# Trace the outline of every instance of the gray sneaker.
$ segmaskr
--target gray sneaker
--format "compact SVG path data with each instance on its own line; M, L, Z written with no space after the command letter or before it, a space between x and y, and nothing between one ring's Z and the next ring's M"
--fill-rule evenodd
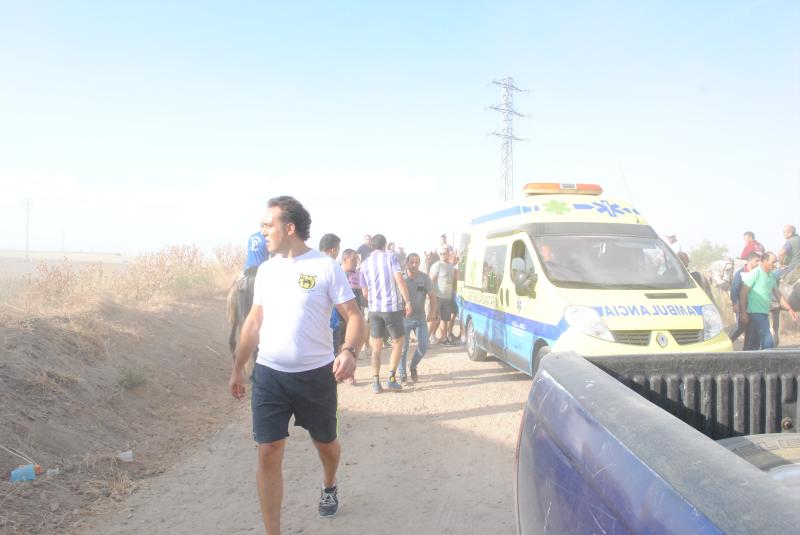
M320 517L334 517L338 510L338 505L337 488L335 485L334 487L321 489L321 495L319 503L319 513Z

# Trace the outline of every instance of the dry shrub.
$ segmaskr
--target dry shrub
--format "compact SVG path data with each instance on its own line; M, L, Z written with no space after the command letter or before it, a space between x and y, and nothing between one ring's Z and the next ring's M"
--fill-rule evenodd
M108 485L111 498L116 500L120 500L131 494L135 487L135 486L131 479L127 470L121 470L119 467L117 462L114 462L110 471Z
M118 289L138 301L147 301L158 295L184 299L194 297L210 296L216 289L213 270L204 263L202 253L194 244L185 246L170 246L157 252L140 255L120 279Z
M120 462L115 455L107 453L88 454L81 463L82 468L97 476L81 484L80 492L93 498L108 497L118 500L130 495L135 488L135 484L130 478L128 471L120 468Z
M228 243L223 245L219 245L213 248L213 252L220 267L226 275L230 275L239 271L245 263L246 257L244 249L231 243Z
M124 391L132 390L147 383L147 378L143 370L126 368L122 371L117 382L119 388Z
M244 261L243 251L229 244L213 248L218 262L205 262L203 252L195 245L169 246L160 251L142 254L129 265L106 271L101 263L91 264L77 268L66 259L59 263L39 263L31 274L20 279L0 279L0 303L11 310L37 314L55 311L66 313L95 304L104 299L120 297L129 302L147 303L155 298L183 300L215 296L229 284L230 272L239 270Z
M61 263L49 265L43 262L38 264L33 274L29 275L24 283L28 303L53 307L67 307L90 302L99 295L99 290L103 287L105 279L103 268L101 264L90 264L76 271L66 258Z

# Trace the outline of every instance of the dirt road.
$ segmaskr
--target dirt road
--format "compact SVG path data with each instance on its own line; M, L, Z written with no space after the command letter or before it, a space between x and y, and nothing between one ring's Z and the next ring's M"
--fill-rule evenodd
M340 510L335 519L323 520L316 514L322 470L307 433L301 428L292 428L284 463L285 492L282 521L284 533L409 534L470 533L499 535L515 533L512 472L516 437L522 406L530 386L530 378L494 361L471 363L460 349L434 346L420 366L420 382L401 393L373 394L369 385L370 369L368 360L359 360L356 386L339 386L340 427L343 455L339 473ZM242 403L233 421L167 472L145 482L121 505L84 523L81 534L234 534L263 532L255 489L256 451L251 437L249 403ZM222 388L212 395L228 395Z

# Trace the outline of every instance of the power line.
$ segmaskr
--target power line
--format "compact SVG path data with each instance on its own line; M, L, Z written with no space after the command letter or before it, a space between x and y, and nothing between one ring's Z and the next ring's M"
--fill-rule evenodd
M512 199L514 194L513 165L513 141L525 141L515 135L513 129L513 117L527 117L515 110L513 104L513 93L527 91L516 87L512 77L505 77L498 80L494 80L492 84L499 86L501 90L501 105L491 106L489 108L502 114L502 130L491 133L503 140L501 147L501 189L502 199L506 201Z

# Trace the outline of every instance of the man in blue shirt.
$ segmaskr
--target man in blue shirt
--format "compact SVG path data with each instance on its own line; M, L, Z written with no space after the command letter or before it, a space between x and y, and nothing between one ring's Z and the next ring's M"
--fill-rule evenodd
M239 316L244 319L249 312L253 301L253 293L255 277L259 266L264 262L269 259L269 253L267 247L267 240L262 231L258 231L249 237L247 247L247 255L242 275L245 280L240 286L240 290L244 290L241 295L240 304L242 315Z
M250 236L247 247L247 255L244 267L244 271L255 269L257 270L258 266L269 258L269 253L267 249L267 240L261 231L259 231Z
M239 336L241 327L252 306L253 300L255 280L258 268L262 263L269 259L270 255L267 248L268 242L264 234L265 230L265 223L261 222L262 229L249 237L246 247L246 259L242 272L233 284L236 291L235 300L229 294L229 308L233 303L235 307L234 315L229 316L232 324L229 339L229 344L231 351L235 351Z
M748 276L750 272L754 270L759 265L761 257L760 253L754 251L747 254L747 264L741 269L734 274L730 292L731 300L736 319L736 325L734 329L730 334L731 341L735 342L738 337L745 332L745 345L748 345L748 338L745 326L742 324L739 304L741 289L743 282L743 278Z

